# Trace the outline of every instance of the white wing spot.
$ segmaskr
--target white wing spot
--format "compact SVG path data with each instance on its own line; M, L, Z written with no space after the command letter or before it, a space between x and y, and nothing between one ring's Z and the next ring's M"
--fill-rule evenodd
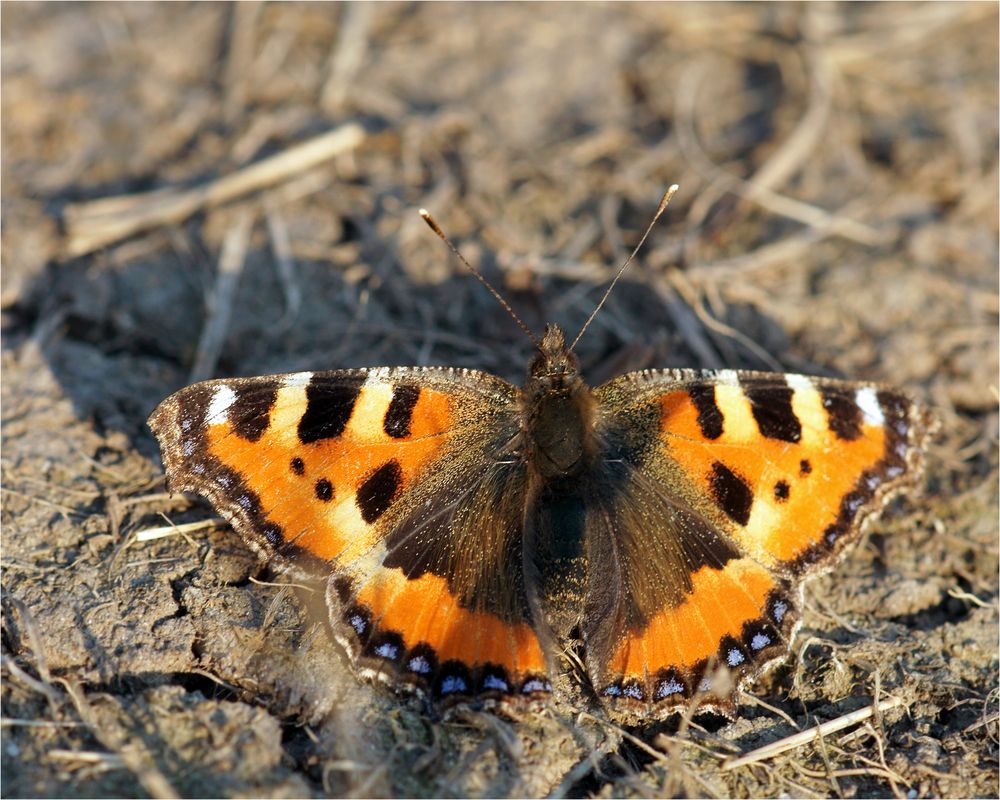
M737 387L739 386L739 380L736 370L726 369L724 370L720 370L717 374L717 379L718 383L725 385Z
M311 381L313 376L313 372L301 372L288 375L283 379L282 386L288 388L303 387L307 387Z
M795 391L807 391L816 389L813 381L810 377L798 374L785 374L786 384Z
M365 619L359 614L355 614L349 619L349 623L359 636L365 632L367 625Z
M217 386L207 409L205 421L207 425L219 424L227 420L229 409L236 399L236 393L228 386L224 384Z
M392 369L391 367L379 367L375 368L367 369L368 375L366 380L366 384L371 385L376 385L384 381L388 378Z
M865 423L872 426L882 426L885 421L884 415L880 406L875 389L871 387L863 387L856 392L855 399L856 403L863 413Z
M779 623L781 623L788 609L787 603L780 601L775 602L773 607L772 614L773 618Z
M771 643L770 637L763 633L757 633L751 641L751 648L756 651L762 650Z
M727 655L727 662L730 667L735 667L741 664L745 661L745 656L738 648L731 648Z

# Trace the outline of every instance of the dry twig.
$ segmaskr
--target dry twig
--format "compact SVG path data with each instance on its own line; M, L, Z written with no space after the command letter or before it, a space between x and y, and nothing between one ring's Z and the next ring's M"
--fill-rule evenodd
M236 289L245 261L253 220L252 216L246 212L240 215L225 237L219 261L219 269L215 288L209 298L208 319L202 331L195 361L189 376L189 382L194 383L211 377L215 372L225 339Z
M226 524L225 520L218 518L210 518L193 522L176 525L170 525L144 529L137 532L134 537L134 542L147 542L175 535L182 535L207 529L217 528Z
M902 704L902 700L894 697L880 703L868 706L756 749L740 757L726 762L722 768L728 770L758 762L819 739L869 718L875 714L897 707Z
M359 146L364 137L364 131L359 125L351 123L340 127L227 175L189 190L170 188L139 194L106 198L68 206L63 214L68 235L63 250L66 257L72 258L87 254L139 232L156 226L177 224L201 209L218 206L244 195L281 182Z

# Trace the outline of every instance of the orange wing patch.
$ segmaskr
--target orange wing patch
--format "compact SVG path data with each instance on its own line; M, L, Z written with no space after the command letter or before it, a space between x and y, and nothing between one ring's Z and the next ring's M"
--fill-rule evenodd
M356 592L347 578L335 581L342 618L350 635L344 643L366 670L387 678L398 679L443 698L513 695L525 698L552 690L545 676L547 667L539 639L527 622L503 619L491 613L463 608L449 591L446 580L430 573L409 580L398 570L381 569L365 581Z
M800 569L842 549L866 508L881 505L882 496L910 467L904 460L911 452L909 402L904 396L862 385L820 381L798 376L786 376L784 385L769 375L767 382L730 373L734 379L670 392L660 399L660 434L668 456L692 485L688 494L701 500L701 504L747 553L767 565Z
M282 528L283 540L325 561L361 559L379 546L378 519L446 444L454 419L448 395L427 388L401 387L372 377L354 385L338 382L319 392L314 384L295 376L276 390L267 425L253 440L241 434L241 412L237 395L212 398L219 412L206 414L207 453L240 474L250 476L264 516ZM405 397L406 413L400 410L399 396ZM310 417L328 421L310 423Z
M729 693L723 690L716 696L712 696L710 669L722 665L739 675L758 669L766 661L784 653L796 622L795 608L786 586L777 580L763 567L750 559L734 559L720 569L704 566L692 576L692 590L683 604L665 609L652 618L641 631L628 633L622 640L603 672L611 681L600 690L603 697L620 706L645 711L654 703L666 708L688 702L693 695L702 694L710 706L726 707Z

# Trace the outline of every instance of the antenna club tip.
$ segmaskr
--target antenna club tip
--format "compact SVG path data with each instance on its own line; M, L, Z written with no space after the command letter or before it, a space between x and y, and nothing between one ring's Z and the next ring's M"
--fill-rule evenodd
M434 232L438 236L443 240L447 242L448 241L442 230L438 225L428 210L424 208L420 208L418 213L425 222Z
M654 222L666 208L674 195L679 189L679 184L671 184L665 192L662 197L656 213L654 217Z

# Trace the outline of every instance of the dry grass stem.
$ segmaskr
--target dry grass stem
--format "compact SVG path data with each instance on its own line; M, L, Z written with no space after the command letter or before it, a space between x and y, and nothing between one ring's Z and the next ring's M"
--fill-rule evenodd
M274 258L285 301L284 314L276 324L277 330L285 330L293 324L298 316L302 301L302 291L298 276L287 225L278 207L269 203L265 216L271 250Z
M245 167L236 172L190 190L168 188L140 194L109 198L70 205L65 209L64 216L67 232L64 253L69 258L82 256L144 230L163 225L178 224L199 210L218 206L255 191L274 185L313 168L360 145L364 138L364 131L358 124L350 123L291 147L282 152Z
M229 326L234 298L239 279L243 269L254 217L249 212L242 212L229 230L223 243L215 287L208 299L208 317L199 341L196 359L189 375L189 382L193 383L213 377Z
M107 769L125 769L125 764L122 757L114 754L89 751L75 751L54 749L47 752L46 756L54 761L75 762L99 765Z
M0 719L0 727L23 727L46 728L71 728L82 727L84 723L72 721L58 721L27 719L5 718Z
M224 103L224 116L230 124L243 114L248 85L252 77L252 68L254 53L255 33L262 5L261 0L244 0L229 7L232 13L232 27L224 73L225 96Z
M2 664L16 680L37 693L45 697L52 705L56 705L60 700L59 694L50 684L37 680L20 667L17 664L10 656L3 656Z
M993 712L965 728L964 733L970 733L988 725L995 724L1000 720L1000 712Z
M723 191L732 191L743 199L761 206L773 213L800 222L820 234L840 236L868 246L884 244L892 239L893 233L876 229L839 213L826 211L812 204L780 194L769 187L790 177L806 157L821 135L826 116L829 91L826 81L818 78L814 83L814 97L820 98L806 114L790 140L790 150L787 144L780 148L764 174L764 180L744 180L714 163L702 147L696 129L696 99L707 76L709 61L703 60L689 67L680 82L675 111L679 121L678 140L688 159L712 183L712 187L699 206L703 211L699 216L703 217ZM689 214L691 235L687 242L696 243L693 233L699 228L698 219ZM688 260L697 263L696 259L689 254ZM816 58L817 66L826 63Z
M375 3L347 3L340 7L340 25L337 39L329 60L328 70L329 75L322 89L320 102L325 111L332 115L340 114L350 94L351 89L355 84L355 75L362 66L367 50L370 29L375 15Z
M134 533L134 542L147 542L176 535L180 535L223 527L227 524L225 520L218 518L208 518L208 519L176 525L170 525L144 529Z
M891 698L876 705L874 704L805 730L752 751L738 758L729 760L723 765L723 769L730 770L767 759L784 752L797 748L872 717L876 712L880 713L902 705L902 699Z
M274 587L284 590L286 587L290 587L312 593L317 591L316 587L300 583L281 581L268 581L262 580L251 575L248 580L256 585Z

